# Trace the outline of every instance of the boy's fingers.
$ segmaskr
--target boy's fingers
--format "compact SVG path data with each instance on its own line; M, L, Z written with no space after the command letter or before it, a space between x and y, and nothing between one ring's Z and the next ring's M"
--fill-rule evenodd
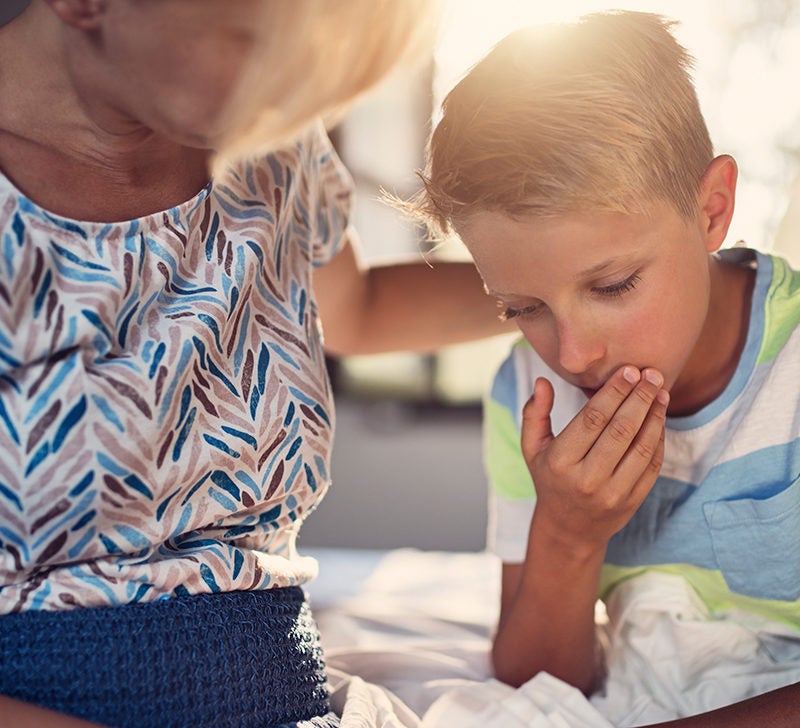
M611 471L615 470L637 440L660 389L663 383L663 376L657 371L650 368L643 370L641 379L615 411L588 454L586 459L590 464L610 466ZM658 434L651 440L638 440L640 447L655 446Z
M663 460L666 413L670 395L664 390L660 390L657 395L636 437L628 450L622 458L614 474L635 483L638 487L639 482L654 483L660 470Z
M653 458L649 462L644 471L636 482L631 492L630 496L633 502L640 505L647 496L653 487L660 473L664 458L665 442L665 429L662 427L660 435Z
M641 372L634 366L626 365L615 372L599 391L595 393L582 409L563 430L559 438L572 453L576 462L582 460L592 449L611 421L617 411L640 380Z
M530 463L531 459L548 443L553 439L550 415L554 401L554 391L550 382L543 378L538 378L535 383L533 394L524 406L522 414L521 443L522 451L526 462Z

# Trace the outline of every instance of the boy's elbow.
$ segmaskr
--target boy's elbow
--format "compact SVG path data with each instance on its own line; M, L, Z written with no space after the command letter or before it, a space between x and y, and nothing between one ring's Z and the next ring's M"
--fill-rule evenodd
M546 664L541 660L531 660L532 651L524 651L520 654L520 644L517 640L513 646L517 648L509 651L495 641L491 653L491 661L494 677L498 680L517 689L541 672L546 672L576 688L588 697L598 688L601 677L594 664L590 665L578 666L571 664L567 666L560 666L555 662Z
M514 659L514 655L509 655L502 645L498 645L496 640L492 646L491 657L491 663L494 677L498 680L515 688L518 688L537 674L540 670L536 669L532 670L530 667L520 664L518 659Z

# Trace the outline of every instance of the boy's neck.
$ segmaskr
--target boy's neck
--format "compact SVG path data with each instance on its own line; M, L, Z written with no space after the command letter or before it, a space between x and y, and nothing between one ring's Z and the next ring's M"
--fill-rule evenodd
M749 328L752 297L755 279L755 271L748 267L727 263L713 255L710 260L711 291L708 313L700 339L680 377L671 390L668 414L672 416L687 416L697 412L720 396L734 376L746 343Z

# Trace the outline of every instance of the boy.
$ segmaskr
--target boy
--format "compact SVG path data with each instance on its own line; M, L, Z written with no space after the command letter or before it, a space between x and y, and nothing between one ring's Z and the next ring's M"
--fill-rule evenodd
M470 251L487 289L524 334L497 374L486 407L487 460L492 489L492 541L503 562L500 617L491 655L497 677L517 686L544 670L590 693L598 684L594 604L639 575L679 575L716 619L743 612L793 628L789 642L800 635L800 554L797 550L800 431L797 403L800 354L800 277L781 260L743 248L721 250L734 208L737 167L731 156L715 156L689 75L690 60L661 17L642 13L616 12L592 15L558 28L520 30L504 40L449 93L431 143L424 189L414 208L443 232L456 231ZM789 725L800 696L799 677L783 675L770 684L771 694L752 686L725 703L750 699L687 721L681 725Z

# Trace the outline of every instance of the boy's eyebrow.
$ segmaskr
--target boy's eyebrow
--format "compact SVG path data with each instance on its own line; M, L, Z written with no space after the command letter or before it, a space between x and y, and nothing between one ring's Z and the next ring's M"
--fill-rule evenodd
M587 269L578 274L578 277L583 278L588 278L615 267L619 264L624 262L626 260L621 257L615 257L602 262Z
M574 278L582 280L591 278L607 270L613 269L619 265L625 264L628 259L624 257L618 256L607 260L590 267L576 274ZM526 294L520 294L495 291L484 285L484 289L488 295L497 297L514 296L526 297Z

